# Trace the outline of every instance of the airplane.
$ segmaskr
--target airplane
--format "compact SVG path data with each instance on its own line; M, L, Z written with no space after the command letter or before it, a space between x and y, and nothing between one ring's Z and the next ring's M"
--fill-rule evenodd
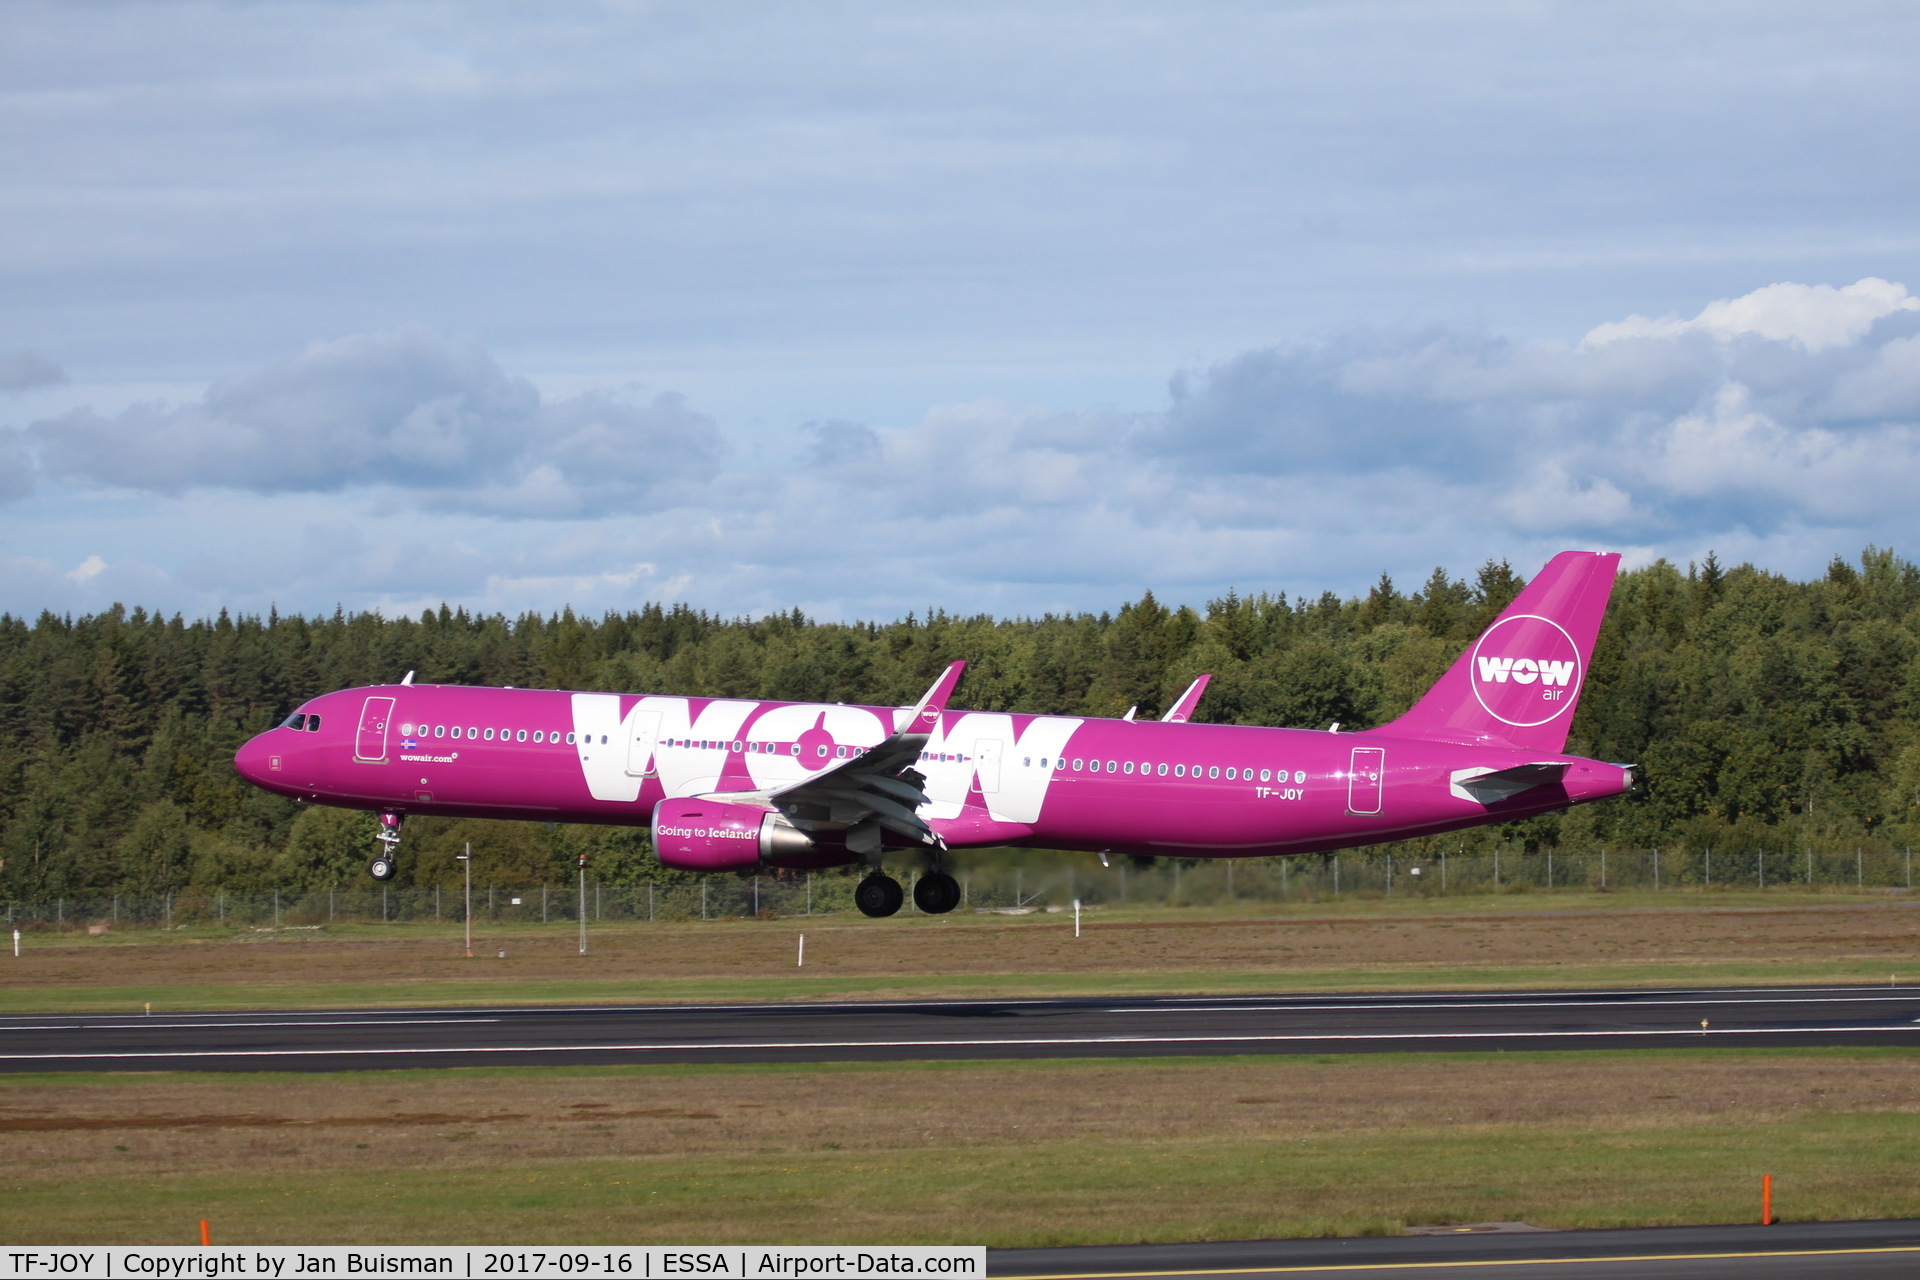
M1635 768L1562 753L1619 563L1615 553L1559 553L1407 713L1380 727L1355 732L1191 723L1208 678L1202 675L1161 721L949 710L965 662L952 662L913 707L765 702L736 699L417 684L413 679L316 696L238 750L235 768L252 784L302 801L378 812L381 826L369 873L381 882L393 878L404 818L426 815L648 826L661 864L704 873L867 864L854 903L868 917L892 916L905 902L901 885L883 869L887 855L922 858L931 869L914 883L915 906L932 915L954 910L962 894L944 859L954 848L1020 846L1114 854L1231 859L1320 852L1520 819L1627 792Z

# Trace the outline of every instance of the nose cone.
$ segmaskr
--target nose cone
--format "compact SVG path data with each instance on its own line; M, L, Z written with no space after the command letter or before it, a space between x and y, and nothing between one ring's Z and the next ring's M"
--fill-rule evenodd
M234 760L236 771L249 782L262 787L275 790L281 790L283 751L276 743L276 738L284 738L284 734L272 730L251 739L238 750Z

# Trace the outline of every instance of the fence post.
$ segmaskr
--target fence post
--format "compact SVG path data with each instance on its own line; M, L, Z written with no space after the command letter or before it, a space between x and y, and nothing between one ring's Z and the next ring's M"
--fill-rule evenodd
M388 886L383 885L382 890L382 915L383 923L388 922L390 918L389 909L389 890Z
M441 897L440 886L436 883L434 890L435 920L439 920L441 916Z
M329 920L332 921L335 917L335 896L336 886L330 884L329 889Z
M594 891L595 915L596 919L604 920L604 914L602 898L602 886L600 882L596 882Z
M1660 888L1660 852L1657 846L1654 850L1654 887L1657 893Z
M654 886L653 882L649 882L647 886L648 894L648 918L649 922L653 921L655 917L654 898Z
M708 920L708 882L703 878L701 883L702 895L702 921Z
M1764 846L1758 850L1758 867L1757 871L1758 887L1763 890L1765 885L1764 872Z
M543 924L548 922L548 885L543 881L542 890L542 920Z
M811 871L806 874L806 909L805 914L811 916Z
M1705 851L1704 874L1704 887L1710 889L1711 885L1711 847L1709 844Z
M275 927L278 928L281 922L280 893L277 887L273 892L274 913Z
M1500 886L1500 874L1499 845L1495 844L1493 855L1494 886L1497 892Z
M1333 891L1336 896L1340 891L1340 864L1339 855L1336 853L1333 858Z
M1551 847L1547 848L1546 872L1546 886L1550 891L1553 886L1553 851Z
M1861 848L1857 845L1856 850L1857 889L1863 890L1864 886L1863 856Z
M1606 850L1605 846L1600 846L1601 867L1600 886L1603 891L1607 888L1607 879Z
M1282 895L1283 901L1287 899L1289 891L1289 860L1284 857L1281 861L1282 873ZM1122 872L1123 902L1124 900L1124 881L1125 869L1123 865Z

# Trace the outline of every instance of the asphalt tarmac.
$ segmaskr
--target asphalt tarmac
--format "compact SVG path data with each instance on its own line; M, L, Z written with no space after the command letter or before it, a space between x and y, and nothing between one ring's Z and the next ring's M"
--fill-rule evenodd
M1519 1224L1496 1224L1493 1231L1458 1230L1446 1235L1118 1246L988 1251L988 1274L998 1280L1020 1277L1085 1280L1146 1276L1345 1277L1361 1280L1410 1280L1439 1272L1450 1277L1498 1277L1502 1280L1607 1280L1671 1277L1698 1280L1908 1277L1920 1274L1920 1221L1740 1225L1555 1232L1531 1232Z
M487 1064L723 1063L1435 1051L1540 1050L1712 1046L1920 1045L1920 987L1777 987L1737 989L1447 993L1233 997L548 1008L45 1015L0 1017L0 1071L201 1069L328 1071Z

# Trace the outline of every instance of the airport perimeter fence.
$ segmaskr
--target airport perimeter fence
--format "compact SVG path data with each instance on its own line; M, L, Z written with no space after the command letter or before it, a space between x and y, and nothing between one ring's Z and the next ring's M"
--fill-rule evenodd
M953 870L963 889L961 910L1011 914L1067 910L1075 900L1087 907L1208 907L1367 898L1422 897L1575 891L1836 891L1902 893L1913 889L1912 850L1881 845L1835 855L1775 849L1624 850L1446 853L1420 859L1378 850L1237 860L1112 859L1109 866L1069 856L1028 863L1011 853L966 855ZM116 895L5 902L7 928L110 932L116 928L224 927L239 930L320 928L335 922L378 923L463 922L466 902L458 885L420 888L336 888L251 894L192 889L156 897ZM698 883L586 884L584 905L588 922L656 922L795 917L853 912L854 873L828 872L708 876ZM474 885L472 903L474 922L522 925L578 923L583 901L578 883L516 888ZM895 868L909 889L918 872Z

